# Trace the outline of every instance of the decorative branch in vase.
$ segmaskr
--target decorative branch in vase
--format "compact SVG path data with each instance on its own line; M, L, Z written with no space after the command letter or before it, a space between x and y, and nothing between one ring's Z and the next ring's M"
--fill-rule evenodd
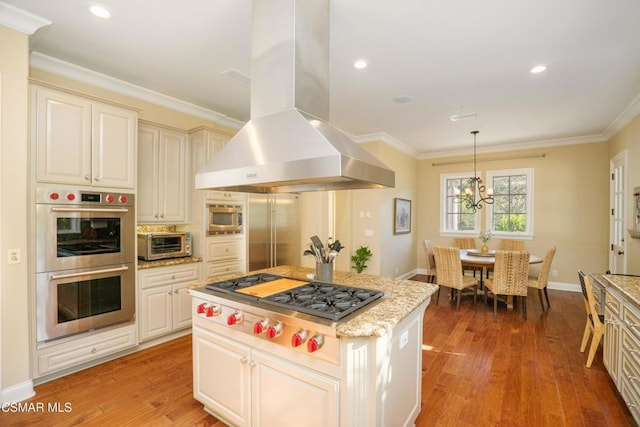
M490 239L491 239L492 235L493 234L489 231L480 234L479 238L481 239L483 243L481 247L481 252L484 253L488 253L489 249L487 244Z

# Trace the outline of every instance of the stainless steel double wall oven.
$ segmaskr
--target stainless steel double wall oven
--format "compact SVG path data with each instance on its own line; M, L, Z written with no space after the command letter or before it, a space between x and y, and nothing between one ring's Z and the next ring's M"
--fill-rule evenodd
M136 240L134 195L126 193L90 191L39 187L36 191L36 265L37 341L42 342L123 322L135 319L135 244Z

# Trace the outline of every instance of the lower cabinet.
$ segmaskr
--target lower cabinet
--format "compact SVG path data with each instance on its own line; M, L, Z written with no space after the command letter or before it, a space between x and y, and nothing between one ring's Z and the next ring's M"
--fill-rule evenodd
M124 326L111 328L83 337L54 343L46 344L36 350L36 367L37 376L41 376L67 369L131 348L137 345L136 330L134 323Z
M213 409L232 425L243 426L284 426L303 425L307 427L325 427L338 425L339 391L339 381L335 379L301 366L202 329L196 326L193 334L194 378L194 394L197 399ZM289 405L284 409L282 403L295 401L297 405ZM207 378L215 378L215 381L202 381Z
M605 330L603 338L603 362L614 382L619 388L619 371L621 348L620 349L621 329L622 324L621 320L623 300L617 294L611 290L607 290L606 297L606 303L604 307L605 323Z
M608 287L606 294L605 313L606 325L604 340L604 347L603 360L607 369L635 420L640 424L640 311L638 307Z
M173 266L139 270L138 274L139 292L139 315L140 341L144 341L177 331L191 326L191 297L188 292L188 286L199 280L201 266L198 262L197 263L178 266Z
M206 240L205 269L205 278L213 278L230 274L240 274L246 272L246 264L244 255L245 251L245 239L243 234L238 236L224 237L211 237Z

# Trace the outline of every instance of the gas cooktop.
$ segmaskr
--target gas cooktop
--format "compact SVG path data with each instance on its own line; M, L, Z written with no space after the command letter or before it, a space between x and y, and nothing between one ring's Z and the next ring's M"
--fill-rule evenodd
M206 290L216 293L233 295L238 298L260 303L265 306L277 307L335 321L342 319L382 297L384 292L359 288L331 283L315 281L308 282L268 273L257 274L209 284L205 285ZM250 288L259 289L260 285L265 285L270 283L274 285L271 293L268 286L262 286L263 292L253 292ZM282 284L290 284L291 288L280 290Z

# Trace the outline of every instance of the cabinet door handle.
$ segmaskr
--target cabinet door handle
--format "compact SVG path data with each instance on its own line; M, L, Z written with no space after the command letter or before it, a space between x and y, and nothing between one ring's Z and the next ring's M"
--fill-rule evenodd
M96 181L100 181L101 178L99 177L94 177L95 182Z
M255 361L251 361L249 364L250 367L252 368L256 366L257 364L257 362Z
M91 179L89 175L85 175L84 178L85 180L90 181Z
M242 357L240 360L241 363L244 364L248 362L248 358L245 356L246 357Z

